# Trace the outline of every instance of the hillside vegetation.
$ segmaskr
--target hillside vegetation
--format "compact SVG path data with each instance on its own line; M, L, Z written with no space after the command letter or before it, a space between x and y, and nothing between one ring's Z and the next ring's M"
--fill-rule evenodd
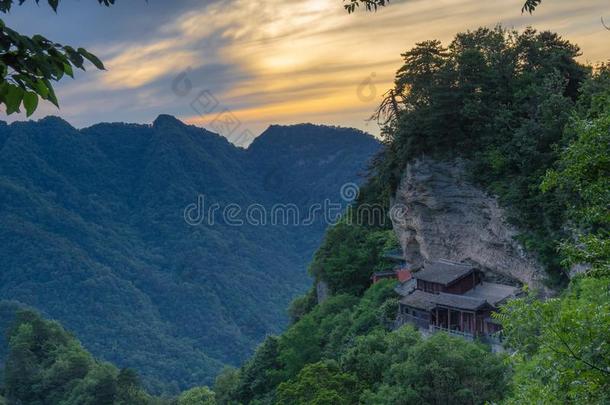
M314 288L290 305L291 324L281 335L268 336L241 368L224 368L211 388L197 387L168 402L194 399L188 404L351 404L389 405L426 404L605 404L610 402L610 217L610 69L604 65L593 69L577 63L578 48L552 33L527 30L518 34L499 29L460 33L446 49L437 41L425 41L404 54L405 64L397 73L395 88L380 110L385 119L385 150L377 157L359 198L338 224L329 229L309 268L312 277L329 285L330 297L318 304ZM507 354L495 354L485 345L440 333L424 338L413 327L391 328L398 304L392 280L369 285L371 272L388 267L383 255L398 243L387 223L359 223L354 217L359 205L377 202L388 205L407 162L424 153L438 159L460 156L468 160L473 181L497 195L521 231L523 244L546 264L550 283L558 290L558 297L542 302L533 294L509 302L496 317L503 324ZM8 378L5 395L20 389L21 395L30 395L36 376L12 386ZM19 352L21 339L12 338L9 359ZM80 386L82 377L61 380L66 387ZM38 361L27 363L30 370L38 370ZM19 328L28 331L30 320Z
M169 116L160 116L153 125L99 124L79 131L57 118L49 117L37 122L0 124L0 298L33 308L68 327L95 356L137 370L146 386L154 392L176 393L185 387L212 382L214 377L226 363L236 365L245 360L266 334L280 332L288 320L284 311L291 299L305 291L310 282L305 269L321 240L327 223L318 215L310 226L295 226L290 222L257 226L244 220L248 205L259 204L267 209L277 203L294 204L304 218L313 202L321 203L326 199L346 206L339 193L343 183L358 182L370 156L378 150L379 143L370 136L354 130L308 125L271 127L246 150L235 147L223 137L182 123ZM243 226L234 226L223 219L220 211L210 224L204 216L211 205L239 204ZM204 198L201 210L195 206L191 215L195 221L191 226L184 220L185 207L197 204L199 195Z
M388 327L396 313L396 298L390 281L370 286L369 275L384 266L381 253L392 244L390 233L383 225L363 225L350 220L357 206L347 212L345 220L329 230L309 269L318 280L327 282L333 295L318 305L312 292L292 304L293 324L281 336L268 338L242 368L226 370L215 382L216 402L222 404L475 404L494 403L527 404L603 404L610 401L610 261L608 200L610 196L610 70L605 66L592 69L577 63L578 48L554 34L529 29L520 34L497 29L460 33L446 49L437 41L423 42L404 54L405 64L397 73L396 86L380 109L380 118L385 119L385 149L377 158L369 179L363 188L358 204L389 203L407 162L424 154L439 159L461 157L469 162L472 180L497 196L521 232L521 240L547 267L550 285L563 290L557 298L542 302L534 295L512 301L497 316L505 328L505 345L511 356L492 354L487 346L439 333L425 340L408 325L395 331ZM567 277L575 263L584 271Z

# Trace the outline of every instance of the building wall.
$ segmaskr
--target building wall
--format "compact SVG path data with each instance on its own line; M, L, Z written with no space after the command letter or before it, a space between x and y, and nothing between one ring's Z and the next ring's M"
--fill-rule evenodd
M417 279L417 287L418 289L429 293L433 293L437 294L441 292L443 292L444 286L440 284L436 283L429 282Z
M481 273L477 272L473 272L473 273L461 279L457 282L449 286L443 290L443 292L461 295L469 291L482 281Z
M425 292L438 294L438 293L442 292L461 295L472 289L483 280L480 272L476 271L461 279L455 283L447 287L446 287L441 284L417 279L417 288Z

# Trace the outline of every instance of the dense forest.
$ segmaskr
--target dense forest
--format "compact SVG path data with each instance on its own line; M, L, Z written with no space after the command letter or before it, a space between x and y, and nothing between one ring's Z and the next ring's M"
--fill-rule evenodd
M100 124L78 130L59 118L50 117L34 122L0 123L0 258L0 305L31 307L73 331L92 354L120 366L137 369L145 387L155 393L176 393L192 385L211 382L225 364L238 365L250 356L257 344L269 333L279 333L289 321L284 310L292 298L306 291L311 282L306 273L307 265L322 239L327 224L321 215L314 217L311 226L294 226L292 217L274 227L270 208L279 203L295 205L304 220L312 203L327 200L346 206L340 194L342 184L360 181L368 159L380 148L374 137L355 130L312 125L272 126L247 149L237 148L220 135L184 124L171 116L160 116L152 125ZM224 223L221 211L207 223L207 211L213 205L240 204L242 227ZM255 203L267 210L266 226L245 221L246 208ZM199 196L206 198L193 211L193 226L184 220L185 208L199 203Z
M10 331L4 393L8 401L34 403L121 403L126 397L149 404L158 401L205 404L476 404L495 403L518 404L602 404L610 402L610 212L610 68L604 65L589 67L578 63L579 48L553 33L529 29L519 33L496 28L458 34L446 48L439 41L425 41L403 54L405 62L377 115L384 125L384 149L375 159L367 182L354 206L347 210L342 221L329 229L309 268L314 280L328 283L331 297L318 304L314 288L289 306L290 326L280 336L268 336L241 368L224 368L211 388L197 387L173 399L152 398L140 389L135 374L95 361L59 325L22 311ZM371 272L387 267L383 254L396 247L397 240L388 224L362 224L352 218L359 205L376 201L388 206L406 165L423 154L439 159L464 158L473 181L498 198L520 231L520 241L548 270L548 284L558 292L556 297L542 302L535 293L509 302L496 316L503 326L507 354L493 354L486 345L439 333L425 339L413 327L390 328L398 304L392 280L369 285ZM81 399L99 395L104 400Z

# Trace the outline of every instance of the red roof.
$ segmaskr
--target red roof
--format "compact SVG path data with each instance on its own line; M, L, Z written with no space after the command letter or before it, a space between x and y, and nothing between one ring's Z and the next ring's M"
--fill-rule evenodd
M403 269L398 269L396 270L396 274L398 279L401 283L407 281L409 281L412 277L412 273L407 269Z

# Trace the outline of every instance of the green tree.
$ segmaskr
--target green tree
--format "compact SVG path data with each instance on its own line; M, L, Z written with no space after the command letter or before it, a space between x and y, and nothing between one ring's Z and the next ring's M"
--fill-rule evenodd
M424 156L442 160L465 159L467 169L473 181L499 197L500 202L506 209L507 217L520 231L519 239L527 250L536 254L547 268L552 282L558 285L566 280L556 252L559 241L565 237L565 206L554 195L543 193L538 186L545 173L559 158L561 148L569 141L564 135L564 127L568 123L581 87L590 73L590 69L579 64L576 59L580 54L579 48L551 32L539 32L529 28L520 33L497 27L493 29L483 28L458 34L447 47L434 40L422 42L403 54L404 64L397 72L394 88L377 112L381 122L385 122L383 134L387 146L375 163L371 176L373 182L385 184L387 195L393 195L408 163Z
M409 325L390 333L382 329L376 329L365 335L357 336L352 346L345 350L341 357L340 362L344 370L356 375L360 381L368 387L371 388L381 383L390 365L400 363L406 361L412 348L421 341L421 337L418 331Z
M179 397L177 403L179 405L216 405L215 393L207 387L196 387L188 390L182 393Z
M151 403L152 399L141 387L141 383L137 374L133 369L125 368L120 370L116 378L117 384L117 388L116 403L120 405L145 405Z
M149 404L153 399L141 389L137 376L130 370L119 371L110 364L97 361L81 346L80 342L67 332L56 322L45 320L34 312L27 310L19 310L15 316L14 324L8 332L9 352L5 367L5 394L9 403L20 403L36 405L50 404L73 405L87 405L122 404L126 405Z
M422 340L410 347L407 356L404 360L391 364L382 383L376 391L366 391L362 398L363 403L380 405L421 403L432 404L482 404L496 401L502 398L506 390L508 377L502 358L491 353L485 346L468 342L461 338L451 337L443 333L438 333L426 340Z
M0 103L5 105L7 115L20 111L22 105L29 117L38 107L39 97L59 106L52 82L61 80L66 75L74 78L74 68L85 70L85 61L89 60L97 69L104 69L103 63L94 55L83 48L76 48L56 43L40 35L28 36L22 35L6 26L0 18ZM0 0L0 12L5 13L9 12L16 3L22 4L27 0ZM57 11L60 0L46 0L53 10ZM114 4L115 0L96 0L101 4L108 6ZM35 0L37 4L41 0Z
M562 297L543 301L531 297L511 301L503 308L498 316L503 325L508 347L516 351L511 357L515 370L515 376L512 382L512 393L506 403L519 404L526 402L576 404L605 404L610 400L610 278L583 278L576 279Z
M316 253L308 271L317 279L325 281L333 293L339 293L362 294L370 284L370 278L374 271L385 269L392 263L383 259L383 253L398 245L394 231L374 228L359 224L356 217L357 208L349 211L343 220L328 230L321 246Z
M225 367L216 378L213 391L215 392L216 398L216 402L220 405L226 405L235 404L234 400L240 381L240 372L238 369L230 367Z
M562 152L555 169L548 171L542 184L543 191L557 190L567 195L564 199L567 209L568 223L572 230L572 237L564 241L560 247L566 268L576 265L587 265L591 274L599 276L610 276L610 209L608 205L610 198L610 67L602 66L599 72L595 75L584 89L580 105L581 111L575 114L566 131L566 137L574 139Z
M337 363L333 361L325 361L312 364L305 366L299 373L296 379L280 384L278 388L277 399L276 404L313 405L350 405L358 402L359 386L357 378L349 373L342 372Z
M282 364L279 359L279 347L280 343L278 338L274 336L268 336L257 349L252 357L242 368L240 374L241 378L236 390L236 399L241 402L246 403L250 402L254 398L263 396L273 389L280 381L282 372Z
M309 312L316 305L317 301L316 291L313 287L309 292L304 295L300 297L295 298L291 303L288 309L288 314L292 323L296 322Z

